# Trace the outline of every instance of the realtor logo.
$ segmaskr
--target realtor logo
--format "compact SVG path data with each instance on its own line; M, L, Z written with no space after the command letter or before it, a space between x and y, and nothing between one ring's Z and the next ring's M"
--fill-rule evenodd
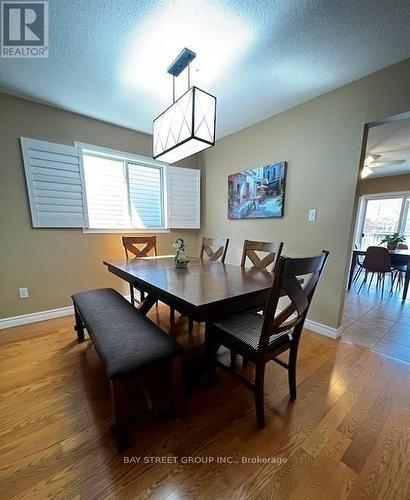
M48 1L34 1L28 2L16 0L18 1L1 1L1 57L6 58L48 58Z

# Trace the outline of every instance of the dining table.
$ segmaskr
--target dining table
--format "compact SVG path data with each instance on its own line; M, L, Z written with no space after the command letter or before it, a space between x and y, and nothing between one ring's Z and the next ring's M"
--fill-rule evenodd
M177 310L182 314L197 322L211 322L229 315L257 308L263 308L273 284L273 274L265 270L249 269L237 265L225 264L213 261L190 257L186 268L178 268L173 265L174 256L159 256L120 260L103 260L109 271L145 293L145 297L138 307L145 315L158 300Z
M402 296L402 301L406 301L409 286L410 278L410 249L397 249L395 250L389 250L393 266L394 265L399 265L404 266L406 270L405 275ZM360 248L358 249L353 249L352 252L350 268L348 282L348 290L350 289L352 284L354 273L355 268L358 262L358 257L366 255L366 248Z

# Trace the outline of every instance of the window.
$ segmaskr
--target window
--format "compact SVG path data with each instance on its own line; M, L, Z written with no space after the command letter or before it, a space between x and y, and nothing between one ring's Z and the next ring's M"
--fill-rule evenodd
M358 221L358 227L356 237L356 243L362 248L366 248L373 245L379 245L383 238L387 235L397 232L404 235L409 242L410 238L410 193L398 193L390 195L374 195L364 196L361 200Z
M27 138L21 138L21 142L33 227L78 227L97 231L146 230L152 231L171 228L196 229L200 227L200 170L170 166L149 158L81 143L71 145L63 145Z
M126 159L105 157L88 151L84 151L83 158L83 165L85 181L85 187L88 216L88 228L93 229L118 229L122 228L145 229L165 229L163 172L161 167L141 165L134 162L130 162Z

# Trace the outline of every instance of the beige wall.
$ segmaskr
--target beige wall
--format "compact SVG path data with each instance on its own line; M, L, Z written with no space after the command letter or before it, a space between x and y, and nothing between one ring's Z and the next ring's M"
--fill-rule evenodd
M386 193L395 192L406 191L410 190L410 174L404 174L402 175L398 175L387 177L381 177L361 179L358 183L358 187L357 192L358 196L366 194Z
M102 286L113 286L122 291L126 289L120 280L109 275L102 263L103 259L123 258L120 234L85 234L79 229L32 229L18 137L23 136L68 144L76 140L143 155L151 156L151 140L150 136L50 107L6 95L0 93L0 308L0 318L63 307L70 304L70 293L76 290ZM167 234L158 234L158 253L167 254L172 252L172 243L177 235L183 236L188 242L193 253L197 252L198 231L174 231ZM21 300L18 296L18 287L29 287L30 298ZM186 166L198 167L197 160L193 158L186 162Z
M328 248L331 253L328 265L317 292L310 314L310 319L334 328L339 326L345 286L345 280L350 244L350 236L364 123L378 120L410 109L410 63L409 59L254 125L219 141L215 147L207 151L204 156L206 188L204 235L231 237L227 262L239 263L243 238L269 241L282 239L285 243L284 254L291 255L309 254ZM285 214L282 219L248 220L232 221L227 219L227 176L250 167L260 166L279 160L287 160L288 166ZM317 222L307 222L308 208L318 208Z

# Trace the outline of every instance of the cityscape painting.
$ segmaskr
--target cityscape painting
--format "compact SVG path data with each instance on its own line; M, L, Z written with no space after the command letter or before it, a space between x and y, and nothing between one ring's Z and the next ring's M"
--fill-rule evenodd
M236 219L271 218L282 217L284 213L284 207L286 180L286 173L287 163L283 161L252 169L247 170L241 173L233 174L228 177L228 219Z

